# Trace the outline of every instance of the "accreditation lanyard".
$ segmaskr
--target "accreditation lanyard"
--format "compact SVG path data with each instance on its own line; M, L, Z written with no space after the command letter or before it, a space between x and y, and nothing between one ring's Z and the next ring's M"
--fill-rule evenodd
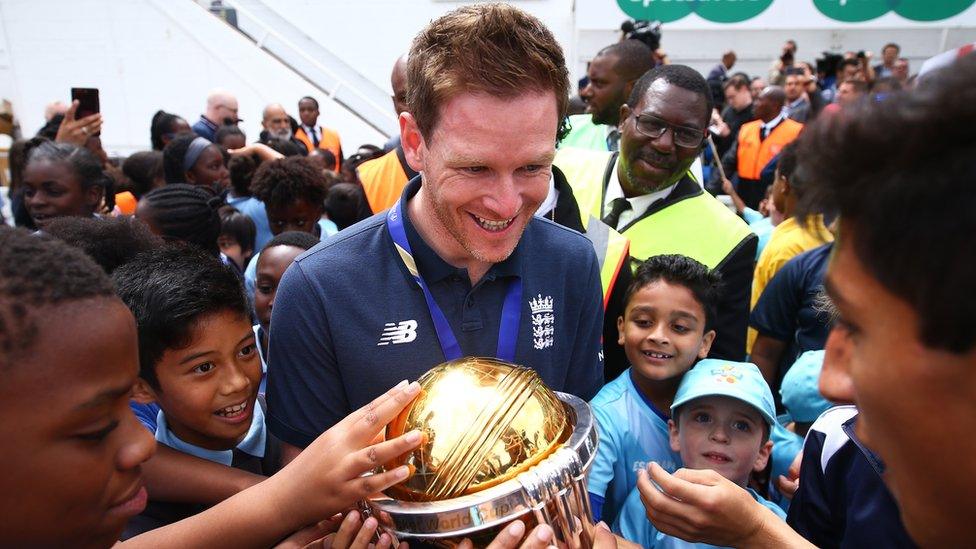
M441 309L436 302L425 281L420 275L407 238L403 223L403 213L399 199L387 213L387 227L397 252L415 281L423 292L438 339L446 360L453 360L464 357L451 327ZM514 277L508 285L502 310L496 355L501 360L514 363L520 318L520 307L522 292L522 282L520 277Z

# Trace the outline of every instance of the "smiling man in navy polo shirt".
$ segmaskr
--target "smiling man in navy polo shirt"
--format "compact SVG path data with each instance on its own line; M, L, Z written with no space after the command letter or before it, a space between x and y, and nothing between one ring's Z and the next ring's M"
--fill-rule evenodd
M603 376L601 349L602 295L597 261L591 244L580 234L532 216L547 195L557 134L566 113L569 82L562 51L549 30L533 17L506 5L464 6L432 22L414 41L409 57L409 112L400 114L401 138L407 162L422 175L410 182L392 209L351 227L298 258L283 277L274 305L269 352L268 423L273 433L293 448L285 450L291 456L349 413L403 379L414 379L442 361L463 356L495 356L535 369L550 387L589 400L601 387Z

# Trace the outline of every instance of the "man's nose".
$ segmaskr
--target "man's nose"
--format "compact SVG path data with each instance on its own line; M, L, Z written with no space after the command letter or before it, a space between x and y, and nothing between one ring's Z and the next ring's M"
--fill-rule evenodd
M850 363L850 338L845 328L834 328L830 333L826 342L824 360L819 380L819 390L824 397L834 403L856 403L854 386L849 371Z

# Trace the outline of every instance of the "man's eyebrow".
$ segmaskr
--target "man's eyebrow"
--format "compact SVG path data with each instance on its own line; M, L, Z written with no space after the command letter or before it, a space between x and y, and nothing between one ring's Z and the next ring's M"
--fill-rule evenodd
M98 394L94 397L76 407L75 411L97 408L105 404L110 403L127 394L133 389L131 383L124 386L108 389Z
M825 278L823 283L825 292L833 303L836 305L849 305L849 301L844 298L842 294L838 289L836 285L832 280L829 274Z

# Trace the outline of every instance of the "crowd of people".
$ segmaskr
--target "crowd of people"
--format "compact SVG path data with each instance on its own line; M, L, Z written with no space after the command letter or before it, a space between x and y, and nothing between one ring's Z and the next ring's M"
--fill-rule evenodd
M277 102L263 108L261 134L252 142L237 125L240 105L232 92L214 89L197 121L159 110L149 123L151 150L109 160L100 144L101 114L76 117L77 105L51 104L45 128L10 149L12 226L0 228L0 432L10 473L0 481L0 545L185 545L389 547L399 543L355 503L416 473L411 467L380 467L425 442L419 430L383 441L382 429L421 391L415 379L437 363L465 356L492 356L533 369L549 387L590 401L600 439L588 476L593 547L954 546L970 543L968 494L976 487L976 468L932 455L971 455L976 424L976 303L974 154L970 131L976 57L961 57L948 68L912 77L896 43L884 45L880 65L865 51L802 63L791 39L763 76L734 72L736 52L728 51L707 75L665 60L647 34L630 32L595 55L574 99L562 50L542 21L504 4L459 7L422 29L390 75L402 133L382 146L363 145L347 158L337 131L322 124L317 99L302 96L291 111ZM553 527L513 521L488 547L547 547L560 541Z

